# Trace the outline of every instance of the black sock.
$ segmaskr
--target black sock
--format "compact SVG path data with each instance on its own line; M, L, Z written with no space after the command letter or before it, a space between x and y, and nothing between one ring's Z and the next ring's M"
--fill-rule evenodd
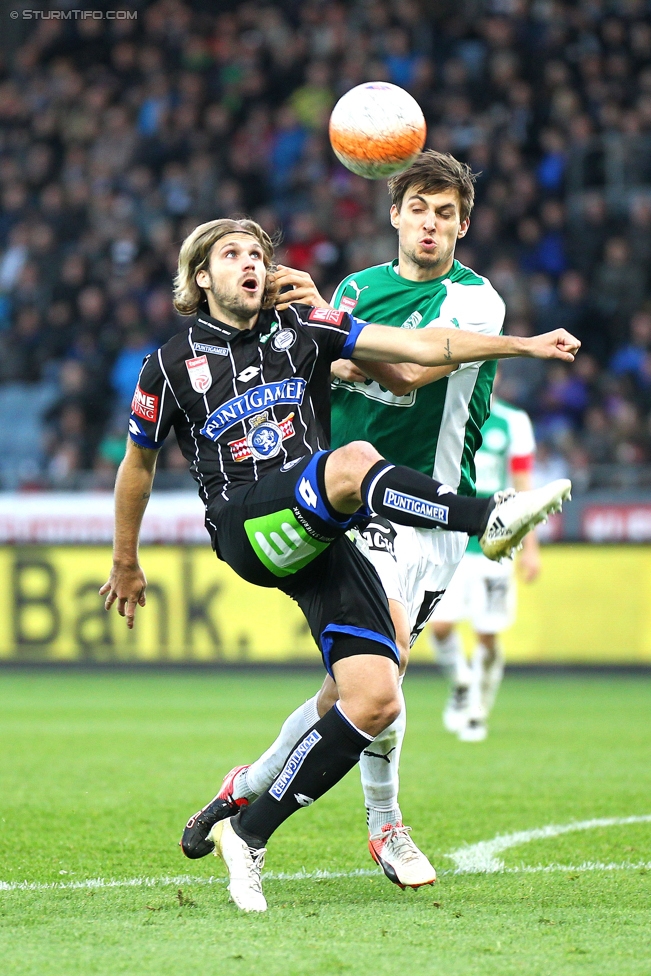
M481 536L485 530L490 512L494 506L493 498L476 498L457 495L452 490L429 477L406 466L392 465L384 459L372 466L363 481L361 492L363 501L373 512L399 524L425 528L441 527L453 531L462 531L474 536Z
M373 740L348 723L337 702L305 735L292 750L282 771L270 788L250 805L242 809L233 822L234 831L250 846L256 848L264 847L269 837L284 821L301 807L308 806L331 788L358 762L362 751Z

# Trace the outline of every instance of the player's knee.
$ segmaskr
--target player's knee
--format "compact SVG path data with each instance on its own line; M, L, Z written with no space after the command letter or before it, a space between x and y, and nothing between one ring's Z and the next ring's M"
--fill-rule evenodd
M369 442L363 441L354 441L336 450L337 459L340 460L348 471L353 472L361 479L366 473L382 457L379 453Z
M364 713L364 729L369 735L376 736L394 722L400 713L402 706L397 694L382 696L374 696L365 703Z

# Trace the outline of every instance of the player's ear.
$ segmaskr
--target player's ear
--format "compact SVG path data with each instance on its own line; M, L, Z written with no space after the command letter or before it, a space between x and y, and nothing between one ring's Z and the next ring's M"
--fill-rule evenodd
M390 209L390 220L392 225L395 229L399 229L400 217L398 209L395 205L392 205Z
M196 284L201 288L210 288L210 277L208 271L204 269L197 272L195 279Z
M470 225L470 217L461 222L457 236L459 240L464 237L467 233Z

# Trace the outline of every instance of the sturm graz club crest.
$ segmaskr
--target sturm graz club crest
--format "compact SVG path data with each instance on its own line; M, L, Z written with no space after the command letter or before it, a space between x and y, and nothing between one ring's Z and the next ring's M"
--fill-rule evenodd
M269 418L269 413L266 411L253 417L249 421L251 428L245 437L229 443L234 461L241 461L251 457L257 460L266 460L274 457L280 453L283 441L295 433L292 421L294 416L293 412L279 423Z

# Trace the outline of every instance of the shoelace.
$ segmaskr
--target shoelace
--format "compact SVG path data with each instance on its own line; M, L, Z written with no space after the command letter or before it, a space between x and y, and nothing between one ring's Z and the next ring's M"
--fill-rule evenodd
M420 853L415 845L412 841L409 835L411 828L400 824L393 826L389 825L387 831L388 835L385 842L399 858L405 861L416 860L420 857Z
M248 866L248 873L252 888L262 895L261 872L264 864L267 848L257 849L248 847L250 862Z

